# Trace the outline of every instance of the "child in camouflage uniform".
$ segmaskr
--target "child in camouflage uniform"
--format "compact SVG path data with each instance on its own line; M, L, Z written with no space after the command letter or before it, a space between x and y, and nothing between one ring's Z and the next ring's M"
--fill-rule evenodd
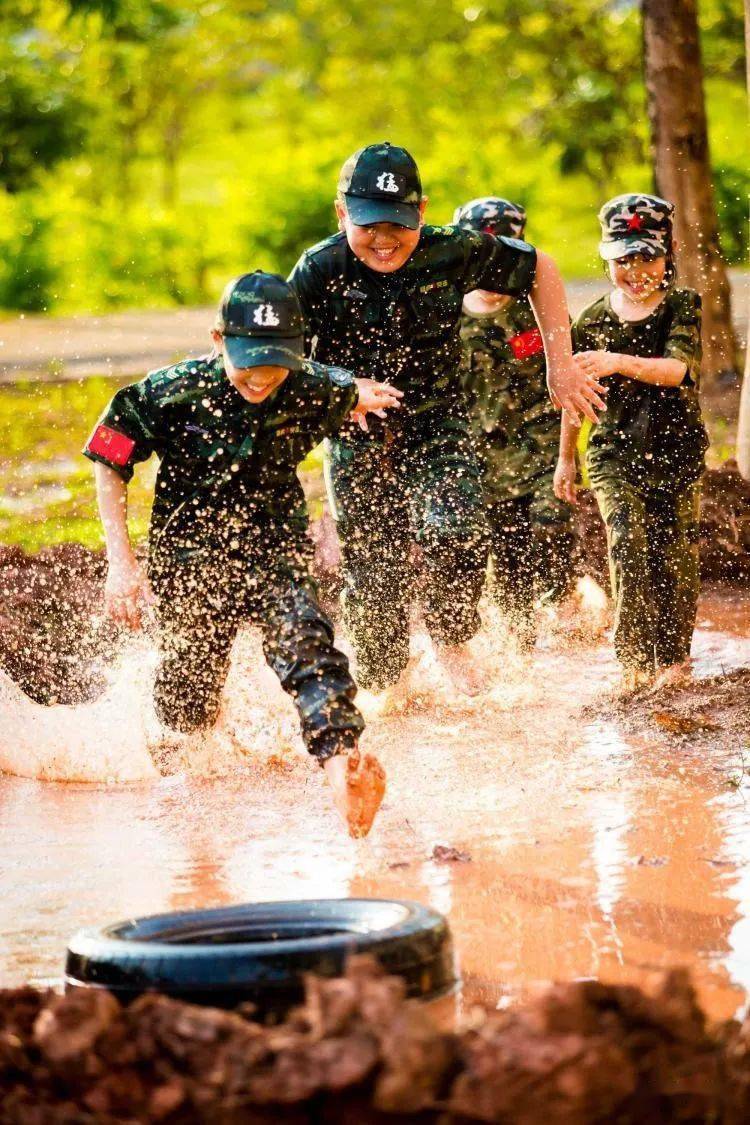
M299 294L315 358L390 381L405 393L398 419L376 422L367 433L348 426L330 442L327 467L330 496L341 544L344 580L343 613L356 652L359 685L380 691L397 681L409 657L409 613L415 586L410 557L413 541L421 546L423 562L422 606L429 632L458 687L473 694L481 684L467 643L481 625L476 607L484 582L488 544L480 477L460 385L460 319L463 294L477 288L518 296L530 293L548 350L550 387L565 408L594 417L598 383L573 366L564 289L554 262L524 242L456 228L422 226L425 204L417 165L407 151L384 142L363 148L346 161L340 174L336 204L340 232L303 254L289 279Z
M553 480L560 438L560 415L551 404L547 390L544 346L528 299L475 290L464 297L461 333L464 350L461 376L478 457L483 471L483 490L491 540L492 581L489 588L524 648L533 646L535 638L534 605L535 594L549 605L559 600L571 589L572 507L554 495ZM484 197L458 208L453 219L461 228L522 239L527 218L523 208L499 197Z
M258 272L237 278L225 290L214 331L212 355L159 370L115 394L83 451L96 465L97 490L109 561L104 605L112 619L138 629L144 604L155 599L160 632L161 656L154 688L156 712L166 727L186 733L212 726L217 717L233 641L243 620L261 627L266 659L297 706L306 747L324 768L352 836L367 833L384 792L384 776L377 760L356 750L363 722L353 702L356 690L345 656L333 646L333 626L320 608L309 570L311 552L304 497L296 472L297 465L323 437L332 435L353 414L363 422L365 413L397 405L400 392L303 359L303 321L296 297L283 278ZM148 578L134 557L127 530L127 486L135 465L154 453L160 458L149 536Z
M673 682L687 673L699 588L698 530L700 481L707 441L697 396L701 356L701 305L698 293L675 287L673 204L648 194L624 194L607 202L598 214L602 228L601 255L608 264L614 289L580 313L572 329L580 368L609 381L606 413L592 432L587 453L588 474L606 526L615 610L615 649L624 671L624 689L633 691L652 682ZM575 502L577 427L564 418L555 487L558 497Z

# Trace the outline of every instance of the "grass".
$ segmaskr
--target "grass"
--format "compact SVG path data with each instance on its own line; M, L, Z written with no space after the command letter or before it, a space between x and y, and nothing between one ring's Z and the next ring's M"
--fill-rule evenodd
M95 549L104 545L97 511L92 464L80 452L97 419L115 391L130 380L94 377L82 380L53 383L20 382L0 389L0 544L17 545L31 552L63 542L78 542ZM155 458L137 468L129 489L129 524L133 540L143 539L147 532L153 488L158 462ZM303 467L313 470L321 468L321 451L312 453Z

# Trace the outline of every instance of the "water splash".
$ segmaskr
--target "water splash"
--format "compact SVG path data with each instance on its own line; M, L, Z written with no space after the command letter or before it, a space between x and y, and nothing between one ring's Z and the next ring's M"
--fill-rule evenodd
M152 702L152 686L158 653L145 639L132 641L106 673L107 686L100 698L86 704L45 706L32 701L4 672L0 677L0 770L20 776L55 781L115 784L155 780L162 773L186 772L194 776L213 777L257 765L292 767L304 750L298 731L294 709L263 659L259 636L252 630L239 636L225 692L225 705L214 729L189 736L168 734L158 724Z

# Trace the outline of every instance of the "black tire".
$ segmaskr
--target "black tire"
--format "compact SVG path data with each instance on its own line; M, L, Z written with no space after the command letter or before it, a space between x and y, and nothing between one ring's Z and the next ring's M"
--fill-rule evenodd
M372 953L386 970L405 979L408 995L429 1000L450 990L456 979L451 935L445 917L426 907L409 901L366 899L330 899L249 904L226 908L155 915L79 932L67 946L66 987L105 987L126 1003L145 991L153 990L196 1003L230 1008L248 1000L257 1005L259 1016L279 1018L303 997L302 973L311 972L327 977L342 975L347 958L354 953Z

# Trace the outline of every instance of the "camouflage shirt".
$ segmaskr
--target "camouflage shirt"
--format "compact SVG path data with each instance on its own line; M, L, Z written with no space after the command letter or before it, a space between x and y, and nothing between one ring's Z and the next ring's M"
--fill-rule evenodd
M247 403L226 378L222 359L205 357L151 372L144 380L117 391L84 449L85 456L110 466L128 482L135 464L156 453L160 460L151 519L150 547L169 530L168 540L186 549L207 543L228 544L240 550L251 535L257 537L259 523L272 533L274 525L286 536L306 531L307 515L303 492L296 474L297 465L325 437L337 432L356 402L357 390L351 373L308 361L301 371L291 371L282 385L260 404Z
M655 386L617 375L607 378L607 408L589 439L587 462L592 475L616 463L618 473L635 483L650 480L656 483L687 483L698 478L703 470L705 453L708 443L699 405L698 388L701 357L701 304L699 295L690 289L673 289L647 318L637 322L623 322L612 309L609 295L602 297L580 313L572 328L575 351L601 350L644 357L674 358L685 362L688 371L679 387Z
M554 472L560 438L560 414L552 407L547 388L544 346L528 300L519 299L497 312L478 315L464 311L461 322L461 337L464 347L461 377L478 452L485 471L484 491L497 499L524 496L536 490L542 478Z
M403 267L390 274L370 270L353 254L343 233L336 234L304 253L289 277L299 296L316 360L339 364L361 375L392 382L405 392L404 408L394 422L403 425L407 414L458 396L461 348L459 330L463 294L478 287L515 296L527 293L533 283L537 253L529 244L509 238L498 238L453 226L437 227L423 226L417 248Z

